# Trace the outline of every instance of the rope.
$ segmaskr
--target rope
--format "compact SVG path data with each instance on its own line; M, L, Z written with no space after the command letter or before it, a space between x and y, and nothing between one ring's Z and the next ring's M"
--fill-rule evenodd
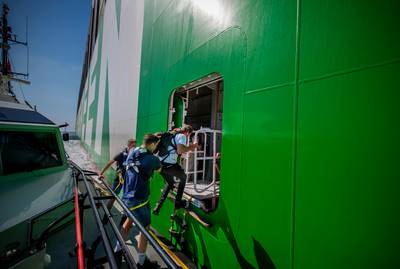
M117 186L115 187L114 191L116 191L119 187L123 185L124 181L124 178L122 177L122 173L119 172L118 174L119 182Z
M146 201L136 206L134 206L128 209L131 211L133 211L144 206L149 203L149 200L146 200Z

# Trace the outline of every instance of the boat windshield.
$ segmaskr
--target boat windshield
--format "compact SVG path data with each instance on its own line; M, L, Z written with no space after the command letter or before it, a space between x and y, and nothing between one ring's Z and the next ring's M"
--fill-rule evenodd
M35 170L53 167L62 165L62 161L55 131L53 132L6 131L0 130L0 175L7 175L22 172L29 172Z

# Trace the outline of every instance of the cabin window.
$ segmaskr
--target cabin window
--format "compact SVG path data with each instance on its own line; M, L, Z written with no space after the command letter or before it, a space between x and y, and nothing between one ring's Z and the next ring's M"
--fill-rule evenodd
M53 167L62 165L62 160L59 149L56 133L50 132L34 132L12 131L0 131L0 175L7 175L22 172L27 172L40 169Z
M215 73L182 86L174 90L170 98L169 129L171 130L187 123L193 127L194 131L188 143L198 142L200 149L194 151L183 155L181 158L181 164L187 175L187 182L184 196L196 206L208 212L216 209L219 197L220 173L221 155L222 129L223 101L223 79L219 74Z

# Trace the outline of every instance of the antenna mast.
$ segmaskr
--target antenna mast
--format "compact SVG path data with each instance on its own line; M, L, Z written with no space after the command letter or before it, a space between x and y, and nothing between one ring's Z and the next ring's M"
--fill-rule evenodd
M3 4L2 9L2 15L0 24L1 34L1 51L2 53L0 69L0 98L6 96L10 96L5 99L14 99L14 101L17 101L16 97L12 89L11 81L15 81L20 83L29 84L31 83L27 79L29 74L25 73L20 73L12 71L9 55L10 46L15 44L27 46L28 44L26 39L24 43L18 40L17 39L17 35L12 33L12 28L8 24L8 19L9 7L5 4Z

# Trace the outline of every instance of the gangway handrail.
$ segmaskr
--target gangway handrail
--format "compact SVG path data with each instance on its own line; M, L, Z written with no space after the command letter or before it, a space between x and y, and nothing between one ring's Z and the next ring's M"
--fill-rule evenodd
M75 169L82 175L82 179L86 189L88 196L89 202L93 212L95 219L96 224L100 232L100 235L102 239L107 258L109 262L109 264L112 269L116 269L118 268L116 260L114 256L113 250L110 243L109 239L107 235L98 211L97 210L95 201L86 178L85 174L78 165L71 161L70 162Z
M91 208L94 214L95 220L100 232L100 234L95 241L102 240L110 267L113 269L118 267L108 236L105 231L104 224L97 209L99 203L102 207L106 216L117 238L120 243L125 254L126 261L129 265L129 268L137 269L137 267L133 257L130 251L122 237L118 228L113 219L111 214L105 204L104 200L116 198L113 196L101 196L95 187L92 178L86 178L86 175L93 175L98 173L86 170L83 170L76 164L70 160L68 161L73 169L73 190L74 194L71 198L32 217L29 222L28 239L28 245L32 246L34 243L36 247L44 246L43 242L50 231L68 217L75 214L76 239L77 245L76 251L77 261L77 268L81 269L85 268L85 261L84 252L85 254L82 232L83 210ZM42 216L72 201L75 207L48 225L46 229L41 234L38 239L33 240L33 222ZM78 182L83 181L86 189L85 193L79 193ZM93 193L88 183L90 181L97 196L93 196ZM83 205L86 199L88 197L90 205ZM88 262L87 266L89 266L90 257L88 257ZM79 175L83 176L80 180ZM96 260L100 262L101 258Z
M107 216L112 229L113 229L115 235L120 244L122 249L124 252L126 256L127 260L126 260L132 268L137 268L135 261L129 249L126 244L126 243L121 234L117 226L112 218L110 211L105 204L104 200L100 200L100 203L106 216ZM98 195L99 193L95 188L95 191ZM111 198L114 199L114 197Z
M182 267L177 264L171 257L145 228L136 218L124 203L114 191L111 187L102 180L100 180L99 183L106 187L107 190L119 205L120 205L124 212L133 222L144 235L157 253L162 259L169 268L174 269L182 269ZM71 162L82 175L84 178L84 182L86 182L86 188L88 188L87 181L86 174L92 175L96 174L94 172L86 170L81 170L80 167L71 161ZM88 189L88 196L93 198L91 191ZM120 242L123 247L126 242ZM121 239L118 237L117 235L117 239Z

